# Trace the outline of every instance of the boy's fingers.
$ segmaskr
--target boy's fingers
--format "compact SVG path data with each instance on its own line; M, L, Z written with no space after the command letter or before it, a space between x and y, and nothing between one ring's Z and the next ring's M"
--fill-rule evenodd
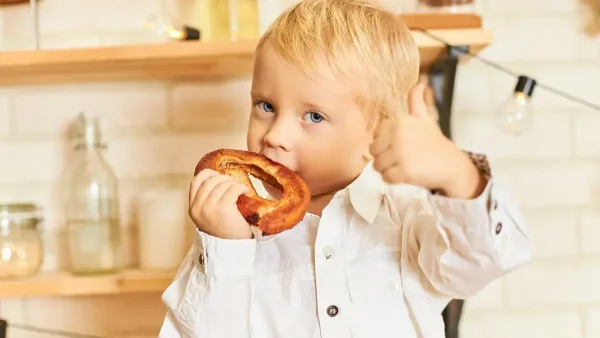
M205 180L211 177L219 175L220 174L216 171L209 169L205 169L201 171L200 171L194 178L190 184L189 194L188 199L189 197L190 204L196 195L200 187Z
M222 196L220 200L220 202L226 203L227 204L231 204L236 203L240 195L244 194L250 190L246 185L242 184L234 184L227 189Z
M201 184L193 201L194 204L200 202L205 201L218 184L230 180L234 180L230 176L224 175L218 175L209 177L204 181Z

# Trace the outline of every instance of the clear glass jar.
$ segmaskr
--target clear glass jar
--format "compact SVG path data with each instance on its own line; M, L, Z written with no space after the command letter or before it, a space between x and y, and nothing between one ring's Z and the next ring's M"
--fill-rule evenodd
M74 274L92 274L111 273L120 270L122 264L118 201L118 185L116 176L104 157L103 153L106 146L102 141L98 119L80 113L76 126L77 136L74 154L74 161L68 173L68 180L66 201L67 231L70 272Z
M33 275L38 273L41 268L43 261L43 245L39 228L42 221L40 209L34 204L28 203L11 203L7 204L0 204L0 278L24 277Z

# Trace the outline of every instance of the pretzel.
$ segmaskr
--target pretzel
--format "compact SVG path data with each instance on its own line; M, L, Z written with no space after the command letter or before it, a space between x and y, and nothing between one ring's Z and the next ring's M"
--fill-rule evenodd
M244 219L251 225L259 228L263 235L273 235L291 229L303 219L310 201L310 193L307 185L294 171L259 154L247 151L228 149L219 149L206 154L197 164L194 175L198 174L202 169L211 169L233 177L250 188L250 192L239 196L237 206ZM258 195L249 178L249 174L263 181L282 192L280 199L275 201L262 198Z

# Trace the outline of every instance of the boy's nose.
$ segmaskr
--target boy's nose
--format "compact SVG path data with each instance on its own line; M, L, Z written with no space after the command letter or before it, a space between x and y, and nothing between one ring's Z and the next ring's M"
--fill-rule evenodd
M276 121L271 127L268 131L264 137L264 141L266 146L273 148L278 148L286 151L290 151L292 147L293 129L284 121Z

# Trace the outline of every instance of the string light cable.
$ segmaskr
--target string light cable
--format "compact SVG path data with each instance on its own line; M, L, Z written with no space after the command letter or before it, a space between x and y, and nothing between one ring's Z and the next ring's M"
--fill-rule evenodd
M586 100L555 88L549 85L541 83L536 80L538 87L557 95L562 97L570 101L578 103L600 112L600 105L598 105ZM489 60L482 57L478 54L473 53L469 51L467 52L460 51L460 52L469 56L477 59L481 62L495 69L517 78L520 76L524 76L513 71L494 62ZM448 49L454 46L443 39L432 33L428 30L422 29L415 29L420 31L429 37L439 42L444 44Z

